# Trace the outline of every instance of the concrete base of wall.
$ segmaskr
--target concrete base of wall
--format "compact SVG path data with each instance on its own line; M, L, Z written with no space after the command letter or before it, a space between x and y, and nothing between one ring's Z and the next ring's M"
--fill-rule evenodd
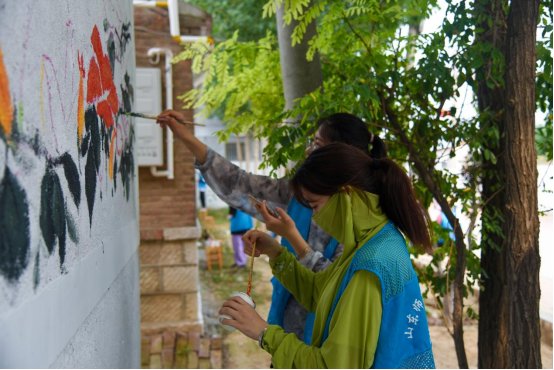
M102 299L85 321L55 361L49 366L53 368L138 368L140 356L139 335L139 317L138 254L135 253L110 287Z

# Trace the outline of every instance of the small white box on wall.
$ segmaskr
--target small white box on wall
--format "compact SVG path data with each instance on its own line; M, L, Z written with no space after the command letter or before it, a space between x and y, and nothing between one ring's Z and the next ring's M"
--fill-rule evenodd
M139 166L158 166L163 165L163 133L161 127L156 124L155 121L142 118L135 118L136 122L136 144L135 157ZM151 115L158 115L161 111L161 72L159 68L136 68L135 102L135 112Z

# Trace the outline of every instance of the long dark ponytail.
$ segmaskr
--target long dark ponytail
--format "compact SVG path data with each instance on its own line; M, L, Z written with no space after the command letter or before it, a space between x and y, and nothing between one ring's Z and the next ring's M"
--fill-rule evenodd
M379 205L388 218L401 230L412 243L428 251L432 250L428 226L423 209L416 197L409 178L400 166L388 158L374 159L359 149L343 143L332 143L314 151L297 170L291 181L291 185L297 199L305 203L301 189L305 189L312 193L322 195L331 195L336 193L345 186L351 186L379 195Z

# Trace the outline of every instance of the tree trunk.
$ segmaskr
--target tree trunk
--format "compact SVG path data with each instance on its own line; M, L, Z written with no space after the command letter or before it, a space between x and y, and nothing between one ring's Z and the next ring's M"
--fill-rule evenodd
M308 42L316 33L316 23L312 22L308 27L301 43L292 46L291 36L297 24L294 20L288 25L284 24L284 3L279 6L276 15L281 67L285 99L285 110L293 109L295 100L302 97L320 87L322 83L322 76L318 53L316 53L312 61L308 62L306 58L306 53L308 49Z
M498 162L490 167L495 176L488 176L483 183L483 198L488 201L483 209L482 251L483 289L480 295L479 348L479 368L541 368L539 301L540 297L539 276L540 261L538 237L539 229L537 195L537 167L534 141L535 85L535 64L536 58L535 43L539 0L511 0L507 23L501 7L504 1L487 2L492 14L496 14L489 36L493 45L500 46L505 58L504 87L495 89L480 86L478 93L480 110L489 109L496 115L500 138L498 146L491 148L497 156ZM498 231L486 227L496 222L502 228ZM505 37L503 30L504 24L508 25Z

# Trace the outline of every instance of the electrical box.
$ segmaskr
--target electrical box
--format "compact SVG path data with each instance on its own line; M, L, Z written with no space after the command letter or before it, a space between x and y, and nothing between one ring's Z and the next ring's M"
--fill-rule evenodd
M135 117L136 137L136 146L135 157L139 166L159 166L163 165L163 132L161 127L153 120ZM161 92L162 88L161 83L161 72L159 68L137 68L136 73L135 96L135 112L151 115L157 115L162 111Z

